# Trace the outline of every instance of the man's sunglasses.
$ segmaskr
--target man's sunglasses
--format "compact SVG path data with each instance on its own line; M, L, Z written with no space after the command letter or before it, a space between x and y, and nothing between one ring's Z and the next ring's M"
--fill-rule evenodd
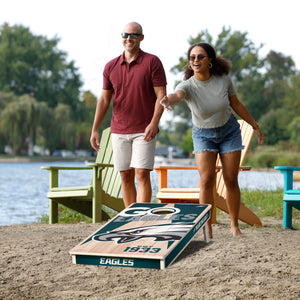
M123 39L127 39L129 35L131 39L137 39L139 35L140 36L143 34L135 33L121 33L121 35Z
M196 58L200 61L204 59L206 57L208 57L201 54L200 54L196 56L189 56L189 60L191 61L195 61L196 59Z

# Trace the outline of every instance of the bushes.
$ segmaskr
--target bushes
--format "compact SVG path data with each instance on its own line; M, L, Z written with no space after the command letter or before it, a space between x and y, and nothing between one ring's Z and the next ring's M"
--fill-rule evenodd
M249 151L245 159L244 165L249 165L255 168L272 168L277 165L281 165L300 166L300 153L295 151L291 151L280 149L279 151L276 147L266 146L260 146L255 149L255 151Z

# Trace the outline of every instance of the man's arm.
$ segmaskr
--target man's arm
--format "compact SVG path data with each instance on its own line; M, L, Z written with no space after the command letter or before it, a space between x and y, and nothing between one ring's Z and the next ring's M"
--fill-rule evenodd
M154 112L152 119L150 123L146 128L144 134L144 140L148 142L150 141L157 135L159 122L163 112L163 108L160 103L160 101L166 94L166 86L160 86L158 87L154 87L157 99L156 100Z
M100 148L100 143L98 130L106 114L110 104L113 92L113 90L103 90L97 104L92 130L90 140L91 145L97 152Z

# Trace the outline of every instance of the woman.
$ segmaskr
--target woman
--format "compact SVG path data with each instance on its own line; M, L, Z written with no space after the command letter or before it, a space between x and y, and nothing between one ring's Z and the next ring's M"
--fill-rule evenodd
M228 75L231 69L231 65L229 61L219 56L217 58L214 48L206 43L192 45L188 51L189 64L185 67L185 80L176 87L175 93L167 95L160 101L166 110L171 110L170 105L174 105L185 99L192 113L194 153L195 153L197 167L200 174L200 203L213 205L213 190L215 178L215 169L218 152L220 156L222 164L224 181L226 186L227 193L226 197L231 221L231 231L234 237L244 237L239 228L238 219L240 204L240 191L238 183L238 176L241 152L243 148L241 137L241 132L236 118L232 113L231 108L243 119L253 127L258 137L258 143L263 145L264 137L258 125L243 104L237 98L236 91L229 76ZM212 237L211 218L208 223L210 237Z

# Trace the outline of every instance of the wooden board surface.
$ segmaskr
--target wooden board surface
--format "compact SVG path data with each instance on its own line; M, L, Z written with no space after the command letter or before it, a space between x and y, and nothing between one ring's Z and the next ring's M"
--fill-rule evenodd
M199 229L206 228L206 223L210 214L210 205L190 204L137 203L134 204L120 212L117 216L72 249L70 251L74 263L81 264L107 265L112 266L135 267L154 268L163 269L173 261L182 251L188 244Z

